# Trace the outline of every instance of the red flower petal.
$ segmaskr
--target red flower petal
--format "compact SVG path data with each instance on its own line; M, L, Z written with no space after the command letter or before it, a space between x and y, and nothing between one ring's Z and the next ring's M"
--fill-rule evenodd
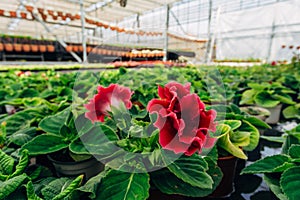
M107 116L109 111L111 111L111 106L119 107L121 103L124 103L125 107L129 110L132 106L132 104L130 100L131 96L133 93L129 88L117 85L118 84L112 84L105 88L101 86L97 87L98 92L89 102L89 103L84 105L88 112L84 115L93 122L98 121L104 122L104 116Z

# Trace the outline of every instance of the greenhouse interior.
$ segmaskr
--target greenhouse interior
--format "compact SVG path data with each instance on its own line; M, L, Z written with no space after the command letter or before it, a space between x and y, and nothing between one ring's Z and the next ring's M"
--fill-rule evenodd
M0 199L9 200L66 200L191 200L198 199L218 200L295 200L300 199L300 74L300 1L296 0L51 0L0 0Z

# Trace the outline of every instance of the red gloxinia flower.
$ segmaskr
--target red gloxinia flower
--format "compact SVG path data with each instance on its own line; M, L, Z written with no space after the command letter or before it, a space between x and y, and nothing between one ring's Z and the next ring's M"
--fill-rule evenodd
M125 107L129 110L132 106L132 102L130 100L131 96L133 93L129 88L121 86L117 84L110 84L107 88L100 86L97 87L98 92L90 101L89 103L84 105L86 109L90 111L85 113L85 117L91 120L92 122L99 121L103 122L104 121L104 117L110 115L107 113L111 111L111 106L118 107L119 107L121 103L124 103Z
M151 113L157 113L158 117L157 120L154 124L160 131L159 136L159 142L163 148L170 150L176 153L183 153L189 156L196 152L196 151L200 153L203 147L208 148L213 146L216 139L209 137L208 131L216 131L216 124L214 121L216 117L216 112L213 110L206 111L204 103L200 100L199 96L190 93L190 85L189 83L184 86L175 82L171 82L162 87L158 86L158 92L160 99L153 99L148 103L147 110Z

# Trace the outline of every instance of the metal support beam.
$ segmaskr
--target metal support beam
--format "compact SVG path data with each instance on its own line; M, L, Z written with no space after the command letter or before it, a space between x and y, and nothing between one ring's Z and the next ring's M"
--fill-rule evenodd
M168 5L165 5L166 9L166 14L165 27L163 37L164 35L164 54L163 61L167 61L168 55L167 56L168 48L168 35L169 21L170 5L166 4Z
M181 24L176 16L173 11L170 10L170 12L174 18L177 24L181 30L184 34L188 35L188 34L183 28Z
M42 25L48 33L52 34L59 43L65 48L66 48L67 44L62 40L57 37L58 36L54 34L50 29L44 22L44 21L39 18L35 13L32 13L34 17L38 22L42 24ZM75 53L71 51L70 53L78 62L82 62L81 58ZM20 3L24 6L25 6L23 2L21 0Z
M87 62L87 58L86 43L85 27L85 11L83 5L83 0L80 0L80 5L81 17L82 33L82 38L83 54L83 63L86 63Z
M136 17L136 24L138 30L140 27L140 16L137 12ZM140 37L141 36L137 35L137 43L140 43Z
M205 63L207 63L209 59L209 51L211 44L211 29L212 13L212 0L209 0L209 13L208 20L207 35L208 40L206 44L205 60Z
M214 44L215 46L216 35L218 31L220 17L221 11L221 6L219 6L216 13L216 20L214 29L213 31L215 32L213 32L210 44L209 54L208 55L208 60L206 61L211 62L213 52Z
M268 49L267 62L271 62L270 58L271 59L272 48L273 46L273 42L275 35L275 28L276 28L275 24L275 20L273 19L272 27L270 36L270 40Z

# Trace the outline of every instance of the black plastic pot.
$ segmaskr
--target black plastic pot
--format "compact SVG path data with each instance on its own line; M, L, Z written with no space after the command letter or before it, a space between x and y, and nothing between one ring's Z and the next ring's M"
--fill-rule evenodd
M56 174L58 177L65 176L73 177L77 176L84 173L85 181L101 172L104 168L104 165L93 157L89 159L81 161L75 162L64 162L55 160L50 156L48 155L47 157L52 163L55 169Z
M237 157L233 156L228 156L226 157L219 157L217 163L219 167L220 167L223 174L222 180L215 190L209 197L218 198L222 198L230 196L234 191L234 180L237 162Z

